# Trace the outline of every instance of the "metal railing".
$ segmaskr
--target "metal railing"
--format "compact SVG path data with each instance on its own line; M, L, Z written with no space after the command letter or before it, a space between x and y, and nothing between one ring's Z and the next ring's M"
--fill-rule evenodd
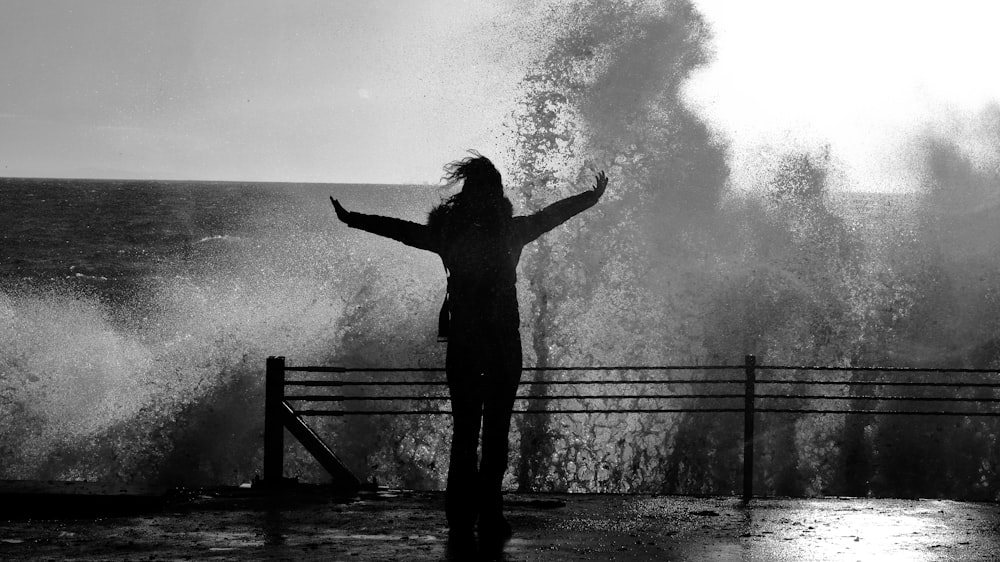
M746 355L742 365L635 366L589 367L525 367L524 372L583 373L583 378L521 381L521 387L540 383L557 389L565 386L585 387L590 390L577 394L517 395L521 403L575 401L585 403L627 400L634 404L628 407L515 407L513 414L702 413L743 414L743 499L748 502L753 496L755 418L762 414L854 414L930 416L1000 416L995 390L1000 389L1000 374L997 370L946 368L856 367L758 365L754 355ZM264 484L275 484L282 479L283 429L287 428L344 487L360 487L360 482L305 423L303 417L318 416L399 415L449 415L447 385L440 375L444 368L354 368L286 365L284 356L267 359L265 415ZM653 389L657 392L601 393L595 390L611 385L618 388ZM722 388L715 392L664 392L676 386ZM937 375L963 375L975 380L917 380ZM834 376L821 378L797 378L802 373L820 373ZM827 391L795 392L801 386L816 387ZM378 395L357 394L358 389L379 389ZM883 403L903 405L889 409L873 407ZM401 375L418 375L419 379L398 380ZM323 377L299 378L301 373L319 374ZM947 404L946 409L931 409L930 404ZM653 378L636 378L637 373L653 374ZM346 394L332 393L333 389L354 390ZM743 378L735 378L730 374L742 371ZM706 407L699 405L708 400L714 402ZM302 388L326 390L302 392ZM768 373L768 378L758 378L759 373ZM832 407L847 402L851 407ZM948 388L952 395L941 395ZM702 376L689 376L698 371Z

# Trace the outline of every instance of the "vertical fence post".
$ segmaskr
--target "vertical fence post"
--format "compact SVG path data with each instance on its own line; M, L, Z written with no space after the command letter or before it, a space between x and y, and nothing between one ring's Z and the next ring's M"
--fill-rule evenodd
M284 399L285 367L285 357L267 357L266 367L265 390L264 464L263 479L266 486L279 486L283 475L284 426L281 406Z
M745 372L746 376L745 385L744 426L743 486L743 501L747 502L753 497L753 468L754 446L754 423L755 399L756 359L754 355L745 355Z

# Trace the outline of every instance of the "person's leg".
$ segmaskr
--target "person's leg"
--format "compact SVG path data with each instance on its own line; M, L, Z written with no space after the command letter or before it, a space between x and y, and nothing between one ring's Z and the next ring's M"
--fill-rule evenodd
M510 530L503 517L502 494L502 482L507 468L511 415L521 373L521 357L520 340L518 336L515 341L505 341L498 348L499 353L485 370L485 394L483 414L482 457L479 474L480 514L479 527L481 533L509 534Z
M446 513L450 529L457 531L471 531L478 514L476 487L478 480L478 450L483 400L480 375L474 370L475 359L470 350L450 343L446 367L450 393L453 423L453 433L446 494Z

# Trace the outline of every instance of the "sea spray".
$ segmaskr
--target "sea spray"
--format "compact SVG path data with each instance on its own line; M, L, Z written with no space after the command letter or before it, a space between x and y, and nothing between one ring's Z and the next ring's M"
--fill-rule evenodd
M228 401L248 402L248 397L212 396L221 385L242 385L244 391L259 395L263 385L259 383L262 361L270 349L284 350L305 360L321 361L328 353L329 330L341 313L343 302L322 299L286 284L287 292L265 294L257 288L215 290L182 285L161 296L160 312L143 326L113 326L107 317L114 312L83 295L7 295L7 321L3 335L4 377L10 395L6 407L17 410L15 419L23 421L9 477L96 478L157 479L156 468L146 467L142 473L130 474L131 465L165 455L175 446L169 433L184 431L185 415L191 416L192 408L223 409ZM105 437L125 428L139 440L112 443L106 457L91 458L83 452ZM235 411L232 418L255 433L260 423L259 407L248 411ZM205 429L207 439L228 438ZM191 452L197 457L211 457L208 450ZM87 460L58 462L60 456ZM309 333L314 339L295 338L301 333ZM154 436L161 436L163 441L148 443ZM215 479L219 474L203 475Z
M913 189L932 189L943 199L975 204L956 221L923 204L934 198L874 196L866 209L854 206L860 196L837 197L833 189L850 189L835 155L825 149L763 152L757 169L739 171L755 185L732 184L728 168L732 162L725 146L679 98L680 84L707 57L709 36L697 13L685 2L572 2L550 6L540 26L552 31L525 79L522 110L515 117L514 184L528 210L586 185L586 158L609 171L612 181L604 202L569 228L553 232L524 254L523 296L531 358L546 364L737 363L744 353L756 353L764 363L851 365L908 364L991 367L1000 360L996 344L997 222L991 214L998 184L993 155L970 162L950 140L909 161L927 168L910 176L932 179ZM601 414L528 419L520 424L517 485L524 488L618 491L641 489L687 493L730 493L739 459L738 420L718 417L706 423L703 414L647 416ZM945 490L927 480L893 477L904 464L932 455L946 473L962 474L963 485L948 486L949 494L994 498L978 478L990 478L992 422L978 419L949 426L923 420L906 427L898 419L827 416L765 416L760 426L758 491L775 494L912 494L914 489ZM963 455L950 455L943 444L969 430L979 436ZM624 457L629 471L609 479L605 460ZM623 427L630 427L625 439L600 437ZM548 393L545 384L533 384L531 392ZM892 448L901 439L909 448ZM802 386L804 394L821 389Z
M95 301L78 296L53 292L46 294L0 294L4 322L0 326L0 347L3 351L0 367L4 386L3 419L8 420L2 428L5 457L4 469L7 478L28 478L61 443L79 441L117 422L133 416L145 401L149 400L152 390L144 379L153 361L152 353L139 342L111 326L107 312Z
M524 298L531 348L526 357L548 365L649 365L704 361L700 314L713 281L702 261L711 257L715 209L725 186L725 156L710 140L706 128L685 109L677 93L686 75L705 60L705 31L697 14L684 2L577 2L552 6L541 25L553 33L529 71L523 85L522 107L512 120L517 137L511 181L531 211L566 194L586 188L595 169L606 169L612 182L600 205L527 248L523 258ZM611 491L662 490L667 457L680 417L669 414L528 417L519 422L519 487ZM531 393L547 394L546 384L532 384ZM625 435L619 430L625 423L632 429ZM635 402L625 407L649 406Z
M0 442L5 452L4 477L132 481L174 484L238 484L260 473L263 419L263 365L267 355L286 355L296 364L434 364L442 362L437 344L407 342L431 331L434 304L443 289L443 273L430 257L392 256L402 250L390 244L365 245L346 229L338 229L325 205L327 193L305 186L257 192L252 185L216 193L211 185L201 193L183 193L180 209L225 209L229 200L236 217L203 221L197 216L167 217L160 226L155 216L134 228L189 231L175 246L148 247L153 263L138 263L150 272L136 279L109 272L109 282L95 285L72 275L48 278L26 269L27 278L6 277L1 298L4 427ZM374 434L405 435L405 431L380 431L383 421L376 421L359 433L349 424L330 436L364 477ZM139 183L98 195L122 199L111 208L127 209L151 192L167 208L181 186ZM322 470L300 449L290 444L286 464L288 474L322 481ZM124 225L116 231L118 216L109 215L100 243L114 244L107 238L136 236ZM28 182L31 190L73 190L73 185L39 186ZM85 201L74 206L83 221L92 214ZM51 276L59 262L45 262L42 275ZM396 474L400 462L382 462ZM72 218L58 229L73 232ZM102 261L87 266L101 269Z

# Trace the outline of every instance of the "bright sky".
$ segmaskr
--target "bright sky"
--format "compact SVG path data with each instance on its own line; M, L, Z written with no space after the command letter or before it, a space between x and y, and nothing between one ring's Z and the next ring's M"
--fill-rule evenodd
M489 0L382 1L362 0L268 2L261 0L178 0L159 2L140 0L10 0L0 6L0 175L396 183L438 181L443 164L473 147L493 156L502 151L502 119L511 108L520 66L531 47L497 41L505 26L516 20L517 10ZM962 136L973 151L997 152L987 139L963 123L1000 98L1000 73L995 72L1000 36L992 28L1000 17L1000 4L973 0L905 1L697 0L715 33L715 61L689 83L687 98L732 145L736 162L751 161L764 145L827 145L874 189L905 189L906 147L928 129Z
M698 5L714 29L716 54L715 61L687 84L687 98L730 143L736 161L744 163L743 171L752 170L754 159L779 147L813 148L828 145L832 156L848 167L849 179L863 190L891 191L912 189L920 171L917 146L927 134L943 135L959 144L969 155L1000 168L1000 123L980 123L986 107L1000 103L1000 73L996 72L1000 41L995 25L1000 21L1000 3L977 0L951 0L945 3L922 0L769 0L749 2L734 0L697 0Z
M10 0L0 5L0 174L10 176L133 177L148 178L392 183L439 180L442 165L476 146L488 150L503 117L505 78L489 71L504 64L484 61L475 32L494 15L489 1L444 0L432 3L385 1L143 0Z

